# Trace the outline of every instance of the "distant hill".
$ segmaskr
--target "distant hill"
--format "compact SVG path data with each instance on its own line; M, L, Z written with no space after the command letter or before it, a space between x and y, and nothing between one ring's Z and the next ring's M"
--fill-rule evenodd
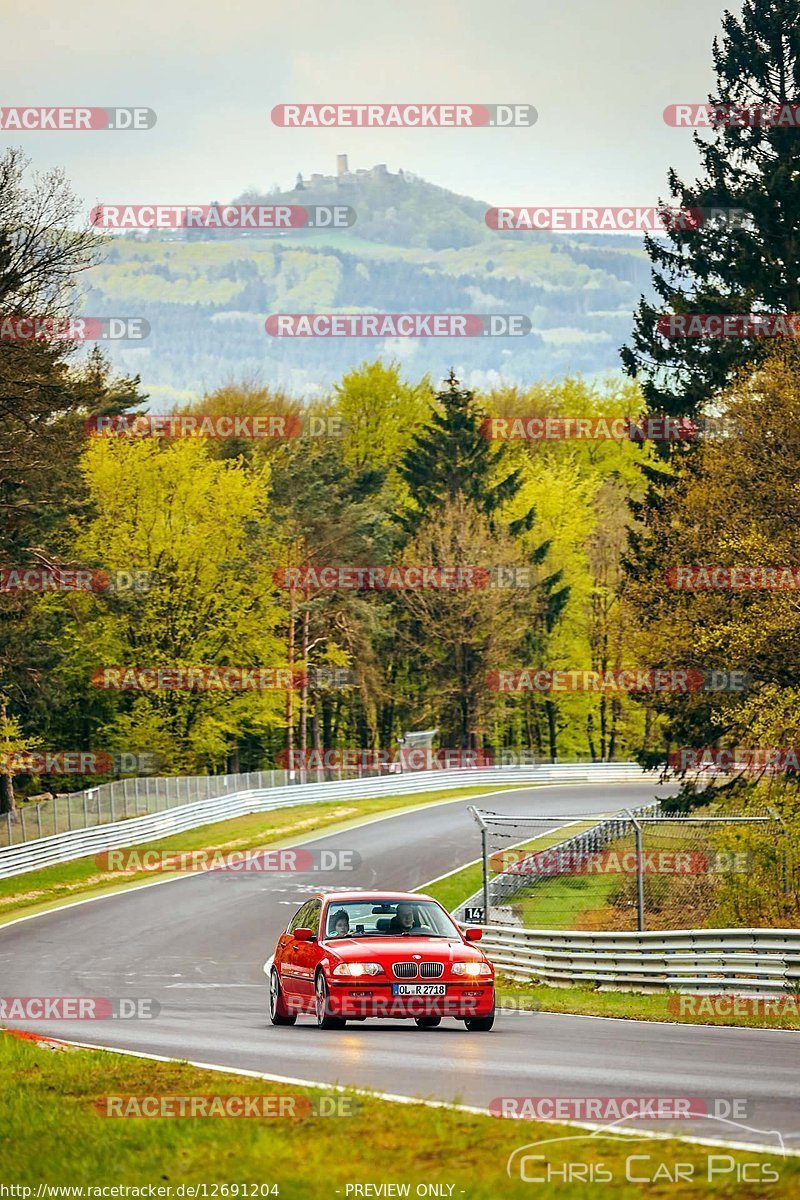
M413 377L429 372L436 381L452 366L475 387L502 380L523 383L575 373L594 374L618 370L617 348L629 335L632 311L641 293L650 294L649 265L638 237L493 232L483 218L489 204L456 194L405 173L392 174L380 167L332 176L313 175L290 190L238 196L237 203L350 204L357 212L357 222L350 230L246 234L236 231L129 234L115 238L102 264L93 270L83 311L96 315L140 316L150 321L151 333L144 345L108 343L112 359L127 370L139 372L154 404L176 401L238 378L257 379L307 397L322 393L353 364L382 355L399 359ZM532 333L522 338L422 339L280 339L268 337L263 324L269 313L334 311L520 313L532 319Z

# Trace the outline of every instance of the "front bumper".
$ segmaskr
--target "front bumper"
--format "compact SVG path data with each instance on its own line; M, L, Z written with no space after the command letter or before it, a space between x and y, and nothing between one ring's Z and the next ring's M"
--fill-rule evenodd
M451 1017L459 1019L488 1016L495 1007L494 983L458 982L446 982L446 995L429 997L417 996L393 997L391 982L371 983L334 980L328 979L330 1015L345 1017L381 1017L401 1019L430 1016Z

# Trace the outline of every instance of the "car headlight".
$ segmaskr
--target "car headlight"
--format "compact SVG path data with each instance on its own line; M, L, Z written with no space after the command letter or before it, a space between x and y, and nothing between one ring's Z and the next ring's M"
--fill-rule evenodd
M383 969L379 963L373 962L343 962L334 968L332 974L335 976L357 976L368 975L375 976L383 973Z
M469 961L467 962L457 962L452 965L452 973L455 975L464 975L472 977L484 976L488 976L492 974L492 968L488 963L479 961Z

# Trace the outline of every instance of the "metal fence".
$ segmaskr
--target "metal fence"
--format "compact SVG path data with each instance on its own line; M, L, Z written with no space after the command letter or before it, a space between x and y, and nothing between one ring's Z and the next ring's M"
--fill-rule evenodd
M557 987L578 984L606 989L691 992L713 994L724 992L795 993L800 987L800 929L740 929L694 930L626 933L551 931L491 925L485 927L481 946L499 971L516 980L537 980Z
M73 793L57 795L51 799L19 804L14 816L8 814L0 818L0 846L8 846L76 830L86 829L159 812L205 799L227 795L237 791L286 785L289 781L287 771L267 770L252 773L214 776L125 778Z
M19 802L16 813L0 816L0 847L134 818L234 792L303 784L377 778L389 775L394 778L403 773L397 764L385 765L294 770L270 769L241 774L161 777L149 776L125 778L33 803ZM576 771L631 767L636 764L579 762L556 764L523 758L516 751L508 761L499 751L494 766L446 768L466 770L494 770L504 767L547 769L552 766Z
M529 853L520 851L507 869L491 873L492 850L491 829L503 829L502 837L516 846L524 839L520 836L525 829L531 841L534 829L543 832L559 822L573 824L581 818L539 816L530 818L505 816L471 807L471 812L481 832L482 887L459 905L454 914L458 920L485 923L494 910L502 907L520 892L531 887L533 882L553 878L553 872L537 865L543 850L531 849ZM547 856L557 861L568 856L576 860L588 859L604 847L633 830L631 816L616 815L598 821L577 833L546 847ZM661 813L658 802L633 810L637 816L654 816ZM497 856L502 858L502 849Z
M190 802L166 804L157 811L140 815L104 822L0 847L0 879L91 854L127 847L234 817L276 808L342 798L361 798L487 785L505 786L567 782L621 782L641 780L645 776L637 763L599 763L595 764L561 764L473 769L436 770L330 782L239 787L229 785L229 790ZM253 776L199 777L204 779L235 781L251 780Z
M505 814L470 808L481 834L482 887L453 911L461 921L557 928L582 927L622 931L649 927L678 928L688 924L729 925L740 919L742 925L793 923L797 878L784 825L773 812L737 814L716 811L714 804L690 814L665 812L655 803L597 820L580 816L569 820L577 830L567 837L552 836L554 828L564 824L564 816ZM757 891L772 898L772 908L764 912L739 882L744 876L757 881Z

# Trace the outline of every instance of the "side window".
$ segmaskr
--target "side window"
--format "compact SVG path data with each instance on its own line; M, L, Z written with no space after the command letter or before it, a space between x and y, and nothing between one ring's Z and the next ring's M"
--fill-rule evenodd
M309 910L305 918L305 923L312 931L316 935L318 934L320 922L321 911L322 905L320 900L311 900L307 906Z
M296 928L305 926L306 922L305 918L312 902L306 901L299 909L291 920L288 927L288 932L293 932Z

